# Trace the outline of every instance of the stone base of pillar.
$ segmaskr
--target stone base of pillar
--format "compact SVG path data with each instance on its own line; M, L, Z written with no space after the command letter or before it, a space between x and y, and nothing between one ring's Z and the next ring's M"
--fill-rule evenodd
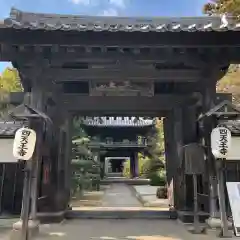
M66 211L71 210L73 210L71 209L73 208L68 206L66 210L57 212L45 212L37 213L37 217L39 220L41 224L58 223L62 222L65 218L65 215Z
M37 220L29 220L28 225L28 238L31 239L38 235L39 233L39 228L40 222ZM19 221L13 224L13 228L10 234L10 240L17 240L21 239L22 225L22 220L19 220Z
M221 219L216 217L211 217L207 219L206 222L209 227L209 228L216 229L217 229L221 228L222 224L221 223ZM232 223L228 221L228 228L231 229L232 229Z

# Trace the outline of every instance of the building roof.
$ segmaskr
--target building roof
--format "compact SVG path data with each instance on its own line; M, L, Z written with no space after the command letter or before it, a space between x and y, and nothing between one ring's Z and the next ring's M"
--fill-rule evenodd
M233 136L234 135L238 135L239 137L240 133L240 120L229 120L225 122L224 121L223 126L224 126L230 130Z
M9 137L14 136L16 131L20 128L22 127L22 123L18 122L9 121L5 122L0 122L0 137Z
M105 127L141 127L150 126L154 125L154 120L152 119L146 119L140 118L138 119L134 117L94 117L92 118L88 117L83 120L83 124L88 126Z
M202 120L204 118L212 116L218 116L218 117L222 116L226 116L231 117L231 116L235 117L240 115L240 109L235 105L231 102L227 100L223 100L223 101L219 103L219 104L215 106L207 112L199 116L198 120Z
M224 16L223 18L215 16L216 17L197 17L175 18L168 18L158 17L152 18L134 17L111 17L89 16L64 15L56 14L45 14L25 12L12 8L10 15L10 17L4 20L4 27L11 27L19 29L44 30L55 31L53 30L72 31L94 31L98 32L100 31L123 32L165 32L167 31L172 32L187 31L185 32L204 31L240 31L240 24L236 23L233 19L228 19Z

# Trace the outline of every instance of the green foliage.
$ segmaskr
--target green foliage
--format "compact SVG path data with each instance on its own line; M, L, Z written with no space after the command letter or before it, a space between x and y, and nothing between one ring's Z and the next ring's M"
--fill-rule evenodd
M4 114L11 106L7 103L8 97L10 92L22 92L23 90L22 86L21 85L20 78L17 69L13 68L6 68L0 76L0 115Z
M152 172L149 174L150 184L150 185L155 186L162 186L166 185L166 175L165 171L161 171L157 172Z
M144 153L139 153L138 156L139 176L142 177L148 178L150 179L152 184L157 186L164 185L165 183L165 176L166 176L164 168L165 164L164 151L164 142L163 123L162 119L157 119L156 123L151 132L149 133L148 140L149 145L150 145ZM129 160L124 163L123 174L126 177L130 177L130 160Z
M144 155L140 153L138 155L138 161L139 171L139 175L142 176L146 177L146 175L149 170L149 164L150 160L149 157L144 157Z
M152 172L157 172L162 168L163 168L165 164L164 151L164 137L163 124L163 120L161 119L156 119L156 123L154 127L148 137L149 148L147 150L140 158L143 158L143 166L144 164L143 169L144 174L148 175Z
M210 0L210 2L206 3L203 8L203 12L206 14L211 15L215 15L227 13L234 17L236 17L237 20L239 20L240 10L240 1L238 0Z
M100 167L99 163L94 161L94 157L92 152L89 146L90 139L88 138L81 125L82 123L81 119L77 119L75 118L73 122L74 127L73 142L72 140L73 146L73 150L72 150L74 157L72 161L72 195L75 195L77 193L81 195L85 189L89 190L93 189L99 190L100 176Z
M228 93L232 93L233 97L233 99L232 99L234 104L240 104L240 80L239 82L240 76L240 70L238 66L239 65L231 65L228 72L227 73L217 84L217 92Z
M129 159L124 162L123 171L123 176L129 178L131 177L130 166L130 159Z
M73 120L73 139L80 138L88 138L88 137L85 132L83 128L82 127L82 119L77 117L76 116Z
M0 77L0 87L1 91L10 92L22 92L23 90L22 86L21 85L20 78L17 69L13 68L6 68L3 72L1 76Z

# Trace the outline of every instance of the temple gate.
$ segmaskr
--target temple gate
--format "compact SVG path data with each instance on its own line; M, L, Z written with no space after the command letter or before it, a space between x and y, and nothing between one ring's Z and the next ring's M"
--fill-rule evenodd
M49 14L35 14L12 9L10 16L0 24L0 61L12 61L14 67L18 69L25 92L30 94L30 102L25 96L25 102L35 108L49 116L53 122L51 129L53 136L45 139L50 147L48 153L38 152L38 160L45 164L39 165L38 172L48 171L50 176L43 188L47 199L43 207L38 209L39 215L50 216L52 212L60 214L56 216L63 216L69 200L70 179L71 125L73 116L78 114L84 116L131 116L164 117L164 128L166 143L166 158L168 183L174 179L174 191L175 207L178 212L191 211L192 193L191 180L184 173L184 164L183 146L199 142L198 116L212 108L217 100L216 89L216 83L227 71L229 64L240 62L239 45L239 25L230 19L228 24L222 24L220 17L184 18L128 18L106 17L90 17ZM208 195L214 178L214 171L212 164L209 133L205 133L204 137L207 148L206 174L199 179L203 182L204 190ZM208 122L204 122L204 127L210 126ZM223 99L220 94L218 98Z

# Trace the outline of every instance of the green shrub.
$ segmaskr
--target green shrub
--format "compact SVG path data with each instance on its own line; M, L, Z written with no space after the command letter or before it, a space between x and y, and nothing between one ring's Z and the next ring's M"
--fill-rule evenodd
M124 163L123 172L123 176L129 178L131 177L130 168L130 159L126 160Z
M151 172L153 173L149 173L148 177L150 180L150 185L155 186L165 186L166 184L166 178L164 173L158 172Z

